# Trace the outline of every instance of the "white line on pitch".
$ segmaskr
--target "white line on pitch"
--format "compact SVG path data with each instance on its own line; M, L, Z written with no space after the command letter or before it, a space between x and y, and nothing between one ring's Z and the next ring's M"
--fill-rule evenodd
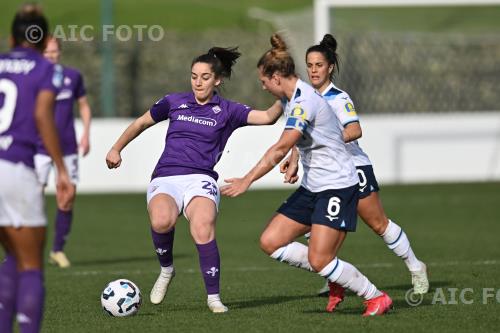
M96 270L92 270L88 271L68 271L54 274L59 274L73 276L84 276L107 275L133 275L154 274L158 273L158 270L118 270L114 271ZM434 267L459 266L460 265L487 266L500 264L500 260L483 260L481 261L466 262L460 261L438 262L432 262L426 263L427 266ZM228 268L223 266L223 271L243 272L260 271L274 271L285 270L289 268L289 266L282 265L278 265L275 267L262 267L252 266ZM400 264L388 263L369 263L367 264L355 264L356 267L364 269L367 268L391 268ZM184 269L179 272L182 273L186 273L191 274L198 273L200 269L194 269Z

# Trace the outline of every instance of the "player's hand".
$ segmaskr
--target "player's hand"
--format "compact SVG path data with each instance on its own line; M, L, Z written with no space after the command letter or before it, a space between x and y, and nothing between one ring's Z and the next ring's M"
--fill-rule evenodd
M251 183L244 178L232 178L228 179L223 180L230 185L225 185L221 187L221 194L231 197L235 197L240 195L247 191L248 188L250 187Z
M292 159L290 155L289 157L280 164L280 172L285 174L284 179L284 183L288 183L293 184L297 182L299 178L298 174L299 166L298 161L292 161Z
M290 155L280 163L280 173L284 174L285 173L286 173L290 165L291 155Z
M60 169L57 173L56 188L56 199L58 208L63 211L69 211L72 207L74 201L75 193L75 186L71 182L68 174L66 170L60 171Z
M79 149L82 154L84 157L88 154L90 150L90 146L89 137L87 134L84 134L81 139L79 145Z
M284 177L284 183L294 184L298 181L299 177L297 173L298 173L298 166L295 171L290 171L291 169L289 168Z
M109 169L118 168L121 164L122 159L121 158L120 152L113 148L108 152L108 153L106 157L106 162Z

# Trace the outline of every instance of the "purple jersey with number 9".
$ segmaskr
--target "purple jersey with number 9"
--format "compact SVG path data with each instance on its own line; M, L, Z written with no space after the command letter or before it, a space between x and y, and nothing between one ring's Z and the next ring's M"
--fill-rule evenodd
M48 61L35 49L20 47L15 47L10 52L0 55L0 158L14 163L23 163L29 167L34 168L33 157L36 151L38 132L34 118L37 97L40 92L46 90L56 94L62 83L62 66L52 64Z

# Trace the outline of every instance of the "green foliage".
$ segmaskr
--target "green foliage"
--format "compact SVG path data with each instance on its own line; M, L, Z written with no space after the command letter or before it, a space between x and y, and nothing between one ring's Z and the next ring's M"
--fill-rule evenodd
M280 13L312 7L313 0L219 0L215 1L193 0L144 0L140 2L132 0L114 0L114 21L116 25L125 24L160 25L169 30L194 32L209 29L227 29L236 28L254 31L258 26L256 21L248 17L248 8L257 7ZM451 7L383 8L342 8L331 10L335 29L350 31L410 31L433 32L454 32L491 33L500 31L500 6L449 6ZM67 25L91 25L95 27L95 31L99 31L101 12L100 1L94 0L78 1L77 3L60 0L43 0L42 4L52 26L58 24ZM12 18L16 10L25 0L10 0L2 4L0 15L0 37L8 35Z
M248 17L247 12L250 7L258 7L280 12L312 6L312 0L245 0L241 1L229 0L206 1L202 0L143 0L139 2L132 0L114 0L114 21L116 25L127 24L161 25L167 29L183 31L198 31L208 29L216 29L245 28L252 30L256 28L256 22ZM98 32L99 28L101 12L100 1L96 0L79 1L75 3L62 0L45 0L40 2L43 6L44 10L52 26L59 24L66 26L71 25L93 25ZM0 27L0 36L10 31L10 23L17 8L26 1L18 0L9 0L6 4L2 3L2 10L0 14L0 19L3 23Z

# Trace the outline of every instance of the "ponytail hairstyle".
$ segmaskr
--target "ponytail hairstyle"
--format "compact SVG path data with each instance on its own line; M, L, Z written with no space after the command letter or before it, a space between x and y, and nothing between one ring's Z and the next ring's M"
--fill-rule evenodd
M46 19L40 6L34 3L28 3L21 6L21 7L17 12L11 26L11 31L14 47L19 46L26 42L32 45L40 51L44 50L46 41L49 31L48 21Z
M237 51L238 47L228 48L216 47L212 47L207 53L199 56L192 60L191 68L196 63L206 63L210 65L212 70L215 74L215 78L226 78L230 79L232 72L232 66L236 63L236 59L240 57L241 53Z
M334 68L329 77L331 82L333 79L335 70L339 71L339 57L336 52L337 46L337 42L335 38L330 34L325 34L323 38L319 44L311 46L307 49L306 56L307 60L307 55L311 52L319 52L324 56L327 61L329 65L334 65Z
M295 66L294 61L288 51L288 47L283 39L280 35L275 33L271 36L270 40L272 48L267 51L262 55L257 64L257 67L261 69L262 72L265 76L270 77L277 72L284 77L296 76L295 70Z

